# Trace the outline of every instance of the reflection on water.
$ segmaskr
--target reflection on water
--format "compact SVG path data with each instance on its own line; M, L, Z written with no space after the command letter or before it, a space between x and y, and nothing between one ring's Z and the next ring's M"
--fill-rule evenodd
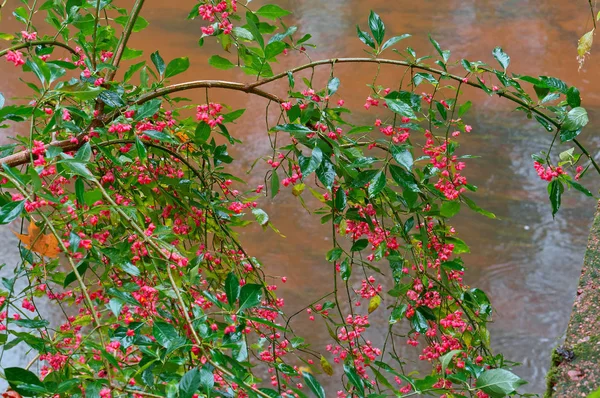
M483 156L469 161L465 174L480 188L476 198L481 206L496 213L500 220L491 220L469 213L459 216L455 224L462 237L474 250L466 259L469 268L468 283L488 291L496 308L495 323L491 325L494 346L512 360L524 363L517 372L530 381L528 391L542 392L551 349L559 340L567 324L595 202L572 193L565 196L562 210L554 221L551 217L543 183L533 170L529 154L547 148L551 138L536 123L528 122L522 114L512 112L507 103L470 91L467 96L477 101L467 121L475 127L462 150ZM585 31L589 12L586 2L511 0L386 1L382 0L289 0L278 2L292 11L302 34L310 31L320 47L312 52L313 59L335 56L362 56L362 44L355 37L355 23L365 26L369 8L383 16L389 34L413 33L408 43L420 54L431 53L426 34L431 33L446 48L451 49L454 57L492 61L491 49L500 44L512 57L511 72L555 75L580 88L586 108L593 108L599 105L600 80L592 73L598 66L594 53L580 74L575 60L577 38ZM319 225L316 216L309 216L293 197L284 193L265 207L275 224L287 238L282 239L270 231L244 235L243 239L251 252L261 258L272 274L287 275L289 281L281 290L290 314L331 290L331 270L323 258L330 245L328 227ZM191 4L149 2L143 14L151 23L149 30L132 38L131 47L145 50L146 55L159 48L165 60L188 54L193 64L187 74L193 79L216 78L247 80L247 76L235 71L212 71L207 68L207 57L220 50L216 44L207 43L203 49L196 46L199 29L197 22L184 21ZM247 170L256 157L268 153L269 144L265 132L265 115L254 98L222 92L210 93L212 99L230 104L235 108L251 106L232 133L245 141L243 150L234 151L242 171ZM367 83L376 71L373 65L340 65L334 70L342 82L340 93L351 108L359 109L368 93ZM308 337L320 349L329 337L325 329L300 316L295 332ZM4 77L0 91L8 98L19 95L23 86L15 77L13 67L0 61L0 74ZM7 264L15 256L14 239L4 226L0 235L0 253ZM1 32L22 30L6 12L0 25ZM391 68L382 70L381 84L397 81L400 71ZM373 327L369 337L377 347L383 345L383 330ZM18 346L1 365L6 366L22 359ZM584 140L597 149L600 138L591 136L593 122ZM383 328L386 322L384 311L376 311L373 318ZM256 172L248 176L247 181L258 184L262 177ZM282 70L301 61L288 59L280 66ZM187 95L196 101L203 101L203 93ZM323 70L316 75L325 79L329 71Z

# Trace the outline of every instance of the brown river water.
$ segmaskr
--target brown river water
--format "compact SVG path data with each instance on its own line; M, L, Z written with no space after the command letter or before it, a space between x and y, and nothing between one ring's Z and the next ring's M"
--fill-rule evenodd
M476 103L464 119L475 128L464 144L464 151L483 157L469 160L464 174L480 188L475 197L479 205L495 213L500 219L492 220L467 212L457 217L455 224L461 236L471 247L472 253L464 257L468 266L467 282L488 292L496 309L495 321L491 326L493 347L511 360L523 363L515 372L530 382L524 390L541 394L552 348L560 343L568 322L595 204L593 200L572 192L564 196L562 209L553 221L544 185L533 169L530 154L547 148L552 138L539 126L501 100L473 92L467 94ZM523 74L556 76L580 89L592 120L582 135L593 154L597 154L600 140L593 132L599 124L600 86L598 56L600 45L594 47L591 56L579 73L576 58L577 38L591 28L590 12L586 0L447 0L443 1L373 0L283 0L276 2L294 13L286 22L297 24L301 33L310 32L319 47L311 52L312 59L363 55L363 45L356 37L355 24L360 23L364 30L370 8L379 13L386 24L388 35L410 33L414 36L400 43L414 47L420 55L433 53L426 35L430 33L457 58L494 62L490 50L499 45L512 57L510 71ZM317 216L308 214L291 195L281 194L271 203L265 203L263 207L286 238L282 238L271 231L253 231L243 235L242 239L251 253L259 257L274 275L286 275L289 281L280 290L290 314L331 290L331 270L323 256L330 247L330 227L320 225ZM218 45L207 43L202 49L197 46L200 21L185 21L193 1L148 1L142 14L150 23L149 28L132 38L131 47L144 50L146 56L158 49L166 60L189 55L192 66L178 81L214 78L249 81L241 72L210 70L207 58L219 50ZM232 152L238 161L238 174L243 174L257 157L268 154L269 146L265 128L264 101L242 94L218 91L209 98L230 104L235 108L250 108L231 132L245 143ZM373 118L360 111L376 69L373 65L340 65L334 70L342 82L339 93L367 124ZM321 351L329 337L326 329L300 315L295 332L308 337ZM9 102L24 86L18 79L13 67L2 60L0 64L1 90ZM0 229L0 261L11 265L16 262L16 239L6 226ZM23 365L28 355L22 345L3 355L2 366ZM382 346L386 313L379 310L372 315L381 328L372 328L370 336L376 346ZM5 12L0 23L0 32L21 31L13 17ZM392 83L402 75L399 69L383 68L380 78L381 84ZM302 61L290 58L273 68L280 72ZM253 185L261 182L261 173L253 172L245 178ZM203 91L186 95L197 102L205 102ZM329 70L325 69L316 75L324 83ZM15 132L2 131L3 141ZM7 9L15 8L17 1L9 0ZM285 91L276 85L271 88L282 95ZM252 1L251 6L258 7L261 3ZM587 183L596 189L600 184Z

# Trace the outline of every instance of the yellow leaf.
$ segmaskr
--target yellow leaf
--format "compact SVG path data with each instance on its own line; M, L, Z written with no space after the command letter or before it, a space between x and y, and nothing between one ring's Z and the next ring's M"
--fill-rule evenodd
M334 373L333 367L331 365L324 356L321 356L320 361L321 366L323 370L327 375L332 376Z
M312 374L312 369L308 367L304 366L300 366L298 369L300 373L302 373L304 372Z
M377 296L372 297L369 303L368 310L368 312L369 314L375 311L379 306L381 302L381 298L379 295L375 295Z
M294 186L292 190L293 195L297 197L297 196L301 195L305 188L305 184L301 183Z
M53 234L42 234L40 230L32 219L28 227L28 235L24 235L13 232L24 245L28 249L42 256L53 258L57 258L60 252L58 245L58 241Z
M578 47L577 49L579 57L583 57L590 51L592 46L594 33L595 29L592 29L591 31L585 34L579 39L578 43Z

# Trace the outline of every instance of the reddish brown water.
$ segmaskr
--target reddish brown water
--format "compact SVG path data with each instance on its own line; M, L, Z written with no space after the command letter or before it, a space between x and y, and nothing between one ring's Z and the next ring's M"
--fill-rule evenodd
M469 91L468 96L477 101L466 120L475 127L464 149L483 158L469 161L465 174L480 188L477 198L480 205L496 213L501 220L491 220L469 213L460 216L455 223L462 237L473 249L466 259L469 267L468 282L489 292L497 311L492 330L493 345L510 359L524 364L516 371L531 383L527 388L530 392L542 392L551 349L560 341L569 317L595 202L572 192L565 196L562 210L554 221L551 217L544 186L533 170L530 154L547 148L551 138L538 126L500 100ZM592 119L583 139L596 154L600 139L594 135L596 109L600 103L597 54L600 50L598 44L581 72L577 72L576 53L577 38L590 28L589 10L586 1L483 0L409 1L290 0L277 3L293 11L293 20L301 32L311 32L319 48L311 52L312 59L363 55L363 45L355 36L355 24L360 23L364 28L369 10L374 9L384 18L389 35L411 33L414 37L404 42L423 54L433 53L426 36L430 33L458 59L493 61L491 50L499 44L512 58L511 71L524 74L556 76L579 87ZM330 268L324 260L324 253L330 248L329 227L320 225L316 216L310 216L291 196L283 194L265 206L275 224L287 238L283 239L270 231L243 235L243 239L253 254L262 259L272 274L288 275L288 282L281 290L290 314L332 289ZM249 81L242 73L210 70L207 58L220 49L214 43L198 48L199 21L184 21L192 2L162 2L152 1L141 14L152 23L148 29L132 39L131 47L145 50L146 55L158 48L165 59L189 55L193 67L177 81L213 78ZM211 93L211 100L223 101L233 106L250 108L232 134L245 141L243 148L234 152L240 163L240 173L246 171L254 159L268 153L269 145L265 130L264 101L241 94L220 91ZM335 73L342 81L340 92L351 108L359 109L368 93L366 85L377 71L373 65L336 66ZM1 90L8 99L18 95L22 87L12 66L0 61ZM328 332L302 317L296 326L297 333L310 337L316 347L322 348ZM15 238L3 227L0 253L9 265L15 257ZM381 85L398 80L401 70L385 67L380 78ZM21 30L8 13L4 13L0 28L2 32ZM370 337L376 345L382 346L384 328L372 330ZM381 325L385 325L385 311L379 310L373 316ZM254 173L247 177L251 183L260 183L261 176ZM278 70L295 65L297 60L287 59ZM203 93L189 93L194 100L203 101ZM22 352L15 348L11 357L18 359ZM317 75L323 80L329 70L324 70Z

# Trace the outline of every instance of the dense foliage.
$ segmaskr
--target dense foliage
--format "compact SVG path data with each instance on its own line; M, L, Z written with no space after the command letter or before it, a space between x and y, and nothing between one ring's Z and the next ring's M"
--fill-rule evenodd
M464 88L476 88L510 101L541 125L539 133L555 136L548 151L533 155L533 166L548 185L550 208L555 215L566 188L593 195L577 181L590 169L600 170L577 138L589 120L577 89L554 77L509 74L510 57L500 48L493 49L491 64L455 59L431 37L434 56L420 56L411 48L398 48L407 35L388 37L383 20L373 11L356 32L370 56L311 61L311 33L284 23L289 12L272 3L254 10L233 0L204 0L194 5L188 17L201 25L201 41L217 40L227 52L211 57L209 63L219 69L239 68L251 77L248 83L203 80L171 85L169 79L189 69L188 57L164 60L158 51L147 56L126 46L130 36L148 27L142 12L143 0L137 0L131 10L120 8L117 0L22 0L12 13L23 26L22 33L0 33L7 44L0 56L23 71L31 102L7 101L0 94L0 120L5 126L27 125L28 134L15 137L17 143L1 147L0 224L23 218L20 242L21 263L14 265L14 277L2 279L0 324L3 355L20 343L38 354L26 368L4 368L3 375L13 389L9 396L162 397L236 396L241 397L325 397L322 378L337 377L338 397L429 396L495 398L510 395L525 382L511 372L503 356L491 354L488 328L493 312L485 292L463 284L464 264L459 255L470 250L448 221L462 209L493 218L468 196L477 189L467 181L468 155L458 149L463 135L477 133L464 118L472 103L459 98ZM331 250L323 254L323 266L331 267L331 293L305 305L306 320L325 323L332 339L326 347L315 347L294 333L267 267L238 243L239 229L253 223L276 230L261 205L287 189L308 209L303 197L311 194L321 204L312 217L331 226ZM264 185L248 186L238 175L229 147L240 143L233 124L244 112L210 100L213 87L262 97L275 104L280 122L264 129L273 151L258 160L269 168ZM351 125L334 69L338 63L372 63L400 69L397 88L381 87L375 79L365 79L365 107L373 116L367 125ZM365 337L371 312L385 312L389 323L384 346L377 347ZM420 360L431 364L428 375L417 375L396 348L405 344L416 347ZM324 87L297 75L301 70L329 67L331 77ZM193 89L206 89L206 102L192 106L173 94ZM277 58L285 54L310 63L278 73ZM267 84L278 81L289 88L285 99L266 90ZM47 299L57 308L54 314L38 312L38 304ZM46 319L63 313L63 322L56 325ZM27 281L24 290L14 289L18 278ZM555 150L559 143L574 144L558 154Z

